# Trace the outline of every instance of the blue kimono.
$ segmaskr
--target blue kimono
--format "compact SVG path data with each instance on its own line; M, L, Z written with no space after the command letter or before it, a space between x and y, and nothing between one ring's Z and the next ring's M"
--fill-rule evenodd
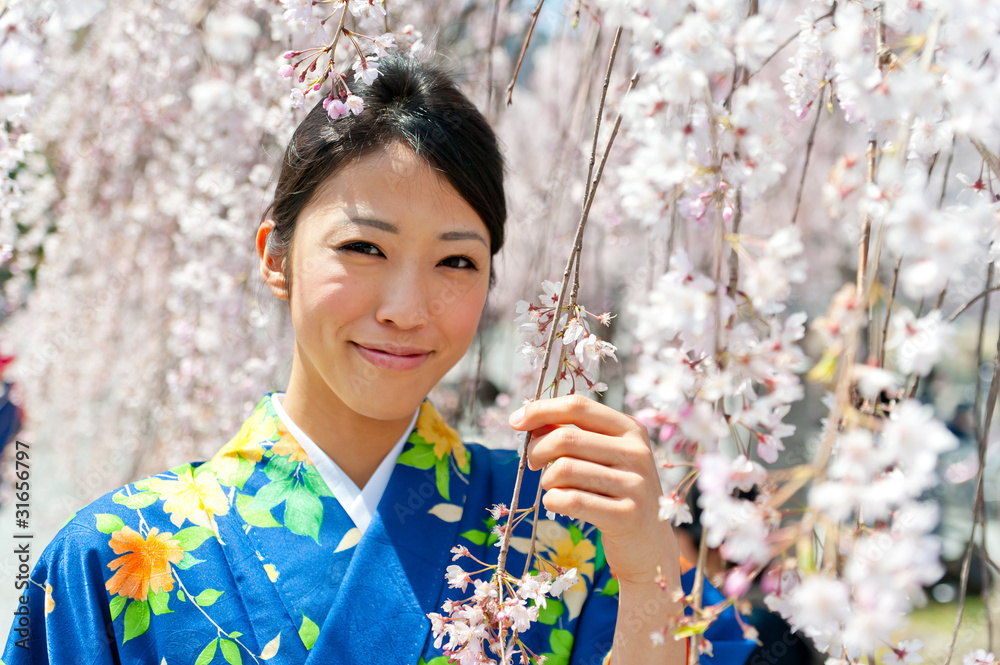
M152 665L266 664L366 664L443 665L448 661L434 644L428 612L440 612L444 600L469 596L445 584L445 570L452 562L451 546L462 543L480 560L495 562L498 553L489 506L509 502L518 463L514 452L464 444L425 398L372 520L363 536L275 412L268 392L235 436L208 461L182 465L110 492L73 515L43 552L23 593L1 662L7 665L52 663L90 665L148 663ZM617 581L607 566L595 527L561 518L539 522L537 546L545 566L577 567L580 583L548 602L537 623L521 638L536 654L547 654L549 665L605 663L612 644L617 608ZM709 630L716 656L701 661L741 665L752 649L730 615ZM507 568L519 576L524 567L531 523L525 522L515 530ZM528 473L523 486L521 504L529 506L536 492L538 473Z

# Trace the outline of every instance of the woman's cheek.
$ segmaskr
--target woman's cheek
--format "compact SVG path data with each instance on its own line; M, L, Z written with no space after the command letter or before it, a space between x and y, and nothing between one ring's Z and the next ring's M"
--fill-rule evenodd
M471 341L475 334L486 298L486 289L483 284L477 283L458 284L452 287L455 298L448 306L447 322L450 329L456 332L456 336L460 336Z
M317 332L324 331L323 337L336 332L361 316L369 300L372 287L370 281L353 279L341 271L328 270L325 274L311 274L293 282L294 298L298 296L300 305L296 323Z

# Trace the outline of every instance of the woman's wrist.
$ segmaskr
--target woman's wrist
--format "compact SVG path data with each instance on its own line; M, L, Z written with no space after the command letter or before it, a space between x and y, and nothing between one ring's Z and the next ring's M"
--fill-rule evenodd
M679 599L680 583L679 561L675 561L672 566L665 562L661 564L659 574L645 582L631 581L619 584L619 606L611 664L616 665L645 665L655 663L659 665L679 665L685 661L686 647L683 641L678 642L668 637L666 629L671 622L671 617L682 611L683 606ZM658 633L667 637L661 641L653 638Z
M654 598L662 598L673 604L679 604L676 592L681 590L681 576L679 559L670 560L664 559L650 573L646 579L619 579L619 600L627 597L645 601Z
M629 663L636 665L652 663L675 665L684 662L685 647L683 643L668 638L658 645L652 636L656 633L664 634L672 616L682 611L679 557L662 557L655 568L651 569L647 578L619 579L619 607L611 662L615 664Z

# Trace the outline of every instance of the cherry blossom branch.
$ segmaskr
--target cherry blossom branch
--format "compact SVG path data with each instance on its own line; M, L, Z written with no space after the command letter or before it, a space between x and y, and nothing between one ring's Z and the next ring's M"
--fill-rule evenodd
M981 141L974 139L970 140L974 146L981 155L985 161L990 170L997 179L1000 179L1000 161L995 154L983 145Z
M517 79L538 18L544 2L544 0L539 0L531 14L531 20L516 65L512 78L507 87L506 92L506 102L508 106L512 104L512 94Z
M618 112L610 137L605 147L594 181L590 181L588 172L588 184L584 215L589 216L589 212L597 186L600 182L612 146L618 133L622 119L621 111ZM575 264L573 287L571 291L569 306L572 312L577 310L577 299L579 284L579 270L582 241L582 235L579 243L575 246L570 258L570 262ZM532 533L526 565L529 566L534 551L540 503L542 493L540 485L535 498L533 509L533 520ZM612 56L607 72L595 129L595 138L600 126L600 119L603 112L604 101L609 85L610 75L614 57ZM639 75L637 71L630 80L626 95L635 87L639 79ZM566 346L562 345L560 353L559 367L562 367L566 352ZM618 28L613 48L613 54L617 49L622 30ZM596 140L591 149L596 152ZM557 371L556 386L556 392L558 388L558 373ZM580 223L586 223L585 217Z
M987 319L989 304L989 298L987 297L984 303L980 316L979 329L976 348L976 356L975 360L978 374L978 367L982 356L983 344L985 337L986 317ZM977 441L981 437L980 422L979 416L982 411L982 388L981 383L977 378L976 382L974 402L975 414L974 422ZM995 265L991 262L988 267L987 272L986 286L988 289L992 279Z
M734 294L738 291L739 273L739 257L734 245L729 255L729 293ZM743 214L742 192L742 188L737 188L734 201L734 209L732 227L732 235L738 239L738 236ZM734 441L738 441L737 437L734 434Z
M828 417L822 433L820 452L811 464L817 485L827 478L827 467L841 422L851 405L852 368L858 349L860 330L864 322L855 320L845 334L837 368L837 378L834 392L835 402ZM859 316L868 299L867 279L868 247L871 224L870 213L866 210L862 216L862 227L859 240L858 261L855 284L853 309L857 312L854 316ZM799 551L812 551L812 538L816 520L813 511L808 511L800 523ZM866 149L866 183L873 184L875 180L877 142L875 138L869 138ZM875 15L876 51L876 65L881 68L884 61L881 18L881 7L877 6Z
M691 603L693 611L696 615L702 606L702 595L704 579L704 570L707 560L708 541L707 534L702 533L699 545L695 576L693 583L691 595ZM689 637L688 661L688 665L698 665L700 659L698 646L699 642L699 635L693 635Z
M978 434L978 445L979 467L977 472L975 496L972 509L973 515L972 527L961 570L958 610L950 644L944 665L950 665L953 655L964 614L964 610L967 594L969 575L977 528L985 525L984 477L985 467L985 460L988 438L1000 386L1000 336L998 336L994 360L994 367L982 430Z
M344 27L346 22L346 18L348 11L348 3L345 1L341 14L339 22L332 40L328 48L330 60L329 63L329 70L334 71L334 66L335 50L341 35L344 31Z
M622 26L618 26L614 36L610 56L603 84L602 93L599 100L594 129L584 193L584 208L588 207L592 187L591 182L596 161L597 147L607 93L609 87L612 70L623 30ZM574 250L578 255L579 251L575 246Z
M496 45L496 39L499 20L500 0L494 0L493 11L491 16L490 39L489 46L487 52L487 97L486 108L488 113L492 114L493 107L494 73L493 51Z
M859 243L858 265L856 275L856 285L858 298L864 303L865 290L871 228L871 217L869 212L865 211L862 216L862 226ZM869 184L874 183L875 177L877 146L877 141L874 137L868 140L866 151L866 160L867 166L866 179Z
M821 88L820 93L816 106L816 114L807 140L805 157L797 191L791 223L796 224L804 189L804 185L820 117L821 117L824 103L826 88L826 84Z
M574 259L581 249L583 235L597 188L621 119L620 113L614 130L610 138L603 155L600 168L589 191L576 231L572 250L564 270L559 296L556 303L544 357L536 386L535 400L540 399L562 313ZM498 579L505 573L506 561L512 529L513 515L516 510L523 477L527 464L527 451L532 431L525 431L519 455L519 462L514 491L510 507L511 514L508 518L502 539L497 571ZM612 45L600 105L602 110L609 85L609 80L620 42L621 29L619 29ZM537 502L535 508L535 520L537 524ZM528 558L530 562L532 553L529 552ZM637 82L638 77L634 76L633 81Z
M955 147L956 141L953 137L951 149L946 163L944 175L943 174L941 189L938 201L938 207L940 210L945 198L948 180L955 153Z
M881 339L881 343L879 347L878 366L884 367L886 341L888 336L888 330L897 288L898 278L903 258L901 254L895 265L890 290L890 295L886 307L886 311L882 329Z
M1000 286L996 286L987 289L981 292L962 305L948 318L948 322L951 323L972 305L980 299L996 291L1000 290ZM992 269L993 265L991 262L990 269Z
M771 53L764 59L759 67L753 72L748 75L748 79L762 71L767 64L798 37L802 33L803 29L799 29L785 40ZM837 0L834 0L829 11L825 14L815 19L814 23L833 17L837 6Z

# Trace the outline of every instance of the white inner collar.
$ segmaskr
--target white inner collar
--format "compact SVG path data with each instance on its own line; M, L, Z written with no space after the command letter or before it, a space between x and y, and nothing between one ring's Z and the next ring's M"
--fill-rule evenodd
M316 469L359 530L364 534L377 508L378 504L388 484L392 471L406 441L411 433L419 413L419 406L413 415L410 423L401 437L383 459L363 489L359 488L343 470L308 436L295 424L282 407L279 395L283 397L285 393L274 392L271 397L272 404L278 416L288 431L304 450Z

